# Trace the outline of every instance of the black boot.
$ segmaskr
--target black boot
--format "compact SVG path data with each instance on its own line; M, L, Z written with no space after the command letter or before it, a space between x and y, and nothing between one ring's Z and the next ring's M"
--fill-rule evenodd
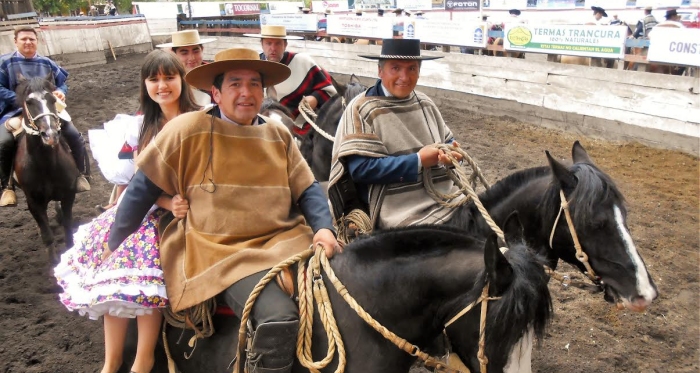
M70 149L77 167L81 174L76 181L76 193L92 190L88 179L90 175L86 175L86 168L85 164L86 158L86 154L85 143L81 133L76 129L72 122L66 121L61 119L61 129L62 135L65 139Z
M8 188L16 147L14 136L6 130L4 126L0 124L0 194L0 207L9 206L13 206L17 204L14 190Z
M259 325L253 334L248 346L247 353L246 369L247 373L291 373L295 355L297 334L299 329L299 321L294 321L274 322L264 323Z

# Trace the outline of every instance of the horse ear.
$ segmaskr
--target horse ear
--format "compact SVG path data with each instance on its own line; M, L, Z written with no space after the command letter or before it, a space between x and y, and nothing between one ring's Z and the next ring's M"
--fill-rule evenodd
M348 84L352 84L361 85L361 83L359 79L355 74L351 74L351 76Z
M576 187L578 180L574 174L565 166L553 158L548 151L545 151L549 164L554 176L555 180L557 180L563 190L570 191Z
M53 71L49 71L49 73L45 76L45 80L46 80L52 84L56 83L55 82L55 80L54 76Z
M512 273L512 269L505 256L500 250L496 235L492 234L486 239L484 250L484 257L485 269L491 289L491 294L498 294L500 289L506 287L510 278Z
M17 81L20 82L26 81L28 79L20 72L18 72L17 75Z
M519 218L519 215L517 211L513 211L506 219L503 229L504 235L508 243L513 242L524 241L524 228Z
M342 84L342 83L337 82L333 76L330 76L332 83L332 84L336 91L338 96L343 98L347 89L347 86Z
M586 151L583 147L578 140L573 144L572 151L572 158L574 163L584 163L592 165L594 164Z
M274 86L270 86L266 88L266 97L272 99L276 101L278 101L276 89L275 90Z

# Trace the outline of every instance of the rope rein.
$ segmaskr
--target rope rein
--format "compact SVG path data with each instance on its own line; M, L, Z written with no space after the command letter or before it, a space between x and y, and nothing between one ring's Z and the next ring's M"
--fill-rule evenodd
M61 128L61 124L60 119L58 115L50 112L42 113L32 118L31 113L28 109L26 102L23 102L23 109L29 122L28 124L22 117L21 124L26 133L30 135L40 135L40 130L35 123L37 120L47 116L55 118L58 121L57 128L60 132Z
M334 142L335 138L331 135L326 132L316 125L315 121L318 117L314 110L312 109L306 101L304 96L300 102L298 108L300 113L304 118L318 133L329 141ZM343 101L344 104L344 98Z

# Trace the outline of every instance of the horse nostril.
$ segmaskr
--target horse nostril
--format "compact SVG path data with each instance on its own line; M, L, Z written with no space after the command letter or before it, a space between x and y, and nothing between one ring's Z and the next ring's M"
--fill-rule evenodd
M41 131L40 134L43 138L47 138L49 137L47 133L45 131Z

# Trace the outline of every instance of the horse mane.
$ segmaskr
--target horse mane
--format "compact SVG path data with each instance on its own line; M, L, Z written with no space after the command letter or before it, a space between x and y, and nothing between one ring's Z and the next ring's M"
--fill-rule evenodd
M583 163L577 163L568 168L576 176L577 182L576 186L567 198L569 203L573 221L578 225L588 225L592 223L596 212L600 210L601 204L607 201L612 201L619 204L621 209L624 198L612 179L605 173L593 164ZM559 192L561 189L558 182L552 182L550 187L546 192L541 204L542 211L551 211L555 214L559 211L561 202Z
M335 112L339 111L338 119L342 114L343 108L338 108L335 102L339 102L341 98L338 94L332 97L319 109L317 118L318 118L317 122L322 124L328 122L324 119L331 115ZM353 81L347 84L345 92L343 96L341 97L345 99L346 104L350 102L354 98L363 92L368 88L360 84Z
M30 93L37 92L46 91L50 93L56 89L55 85L49 80L45 77L34 77L26 79L20 79L18 84L16 88L15 87L16 99L15 99L17 107L23 107L27 97Z
M489 302L488 309L489 318L486 324L486 338L490 340L486 352L487 356L492 356L497 351L502 351L513 346L531 327L538 342L542 341L546 328L552 317L552 300L547 286L548 278L544 271L543 266L546 262L546 258L533 252L523 244L511 244L511 248L505 255L513 271L512 282L508 288L501 294L499 300ZM523 333L513 333L514 329Z
M356 262L371 262L416 256L438 256L455 249L464 249L473 245L477 239L465 233L462 229L441 225L424 225L381 230L367 236L363 236L353 242L345 248L346 252L354 256ZM376 250L380 246L383 250Z
M501 201L503 197L511 194L515 190L521 187L531 181L547 175L551 173L550 167L536 167L518 171L504 178L479 195L479 199L487 208L495 202Z
M274 110L279 111L283 113L287 116L291 118L292 114L290 110L286 107L277 101L271 98L265 98L262 103L259 112L262 113L268 110Z

